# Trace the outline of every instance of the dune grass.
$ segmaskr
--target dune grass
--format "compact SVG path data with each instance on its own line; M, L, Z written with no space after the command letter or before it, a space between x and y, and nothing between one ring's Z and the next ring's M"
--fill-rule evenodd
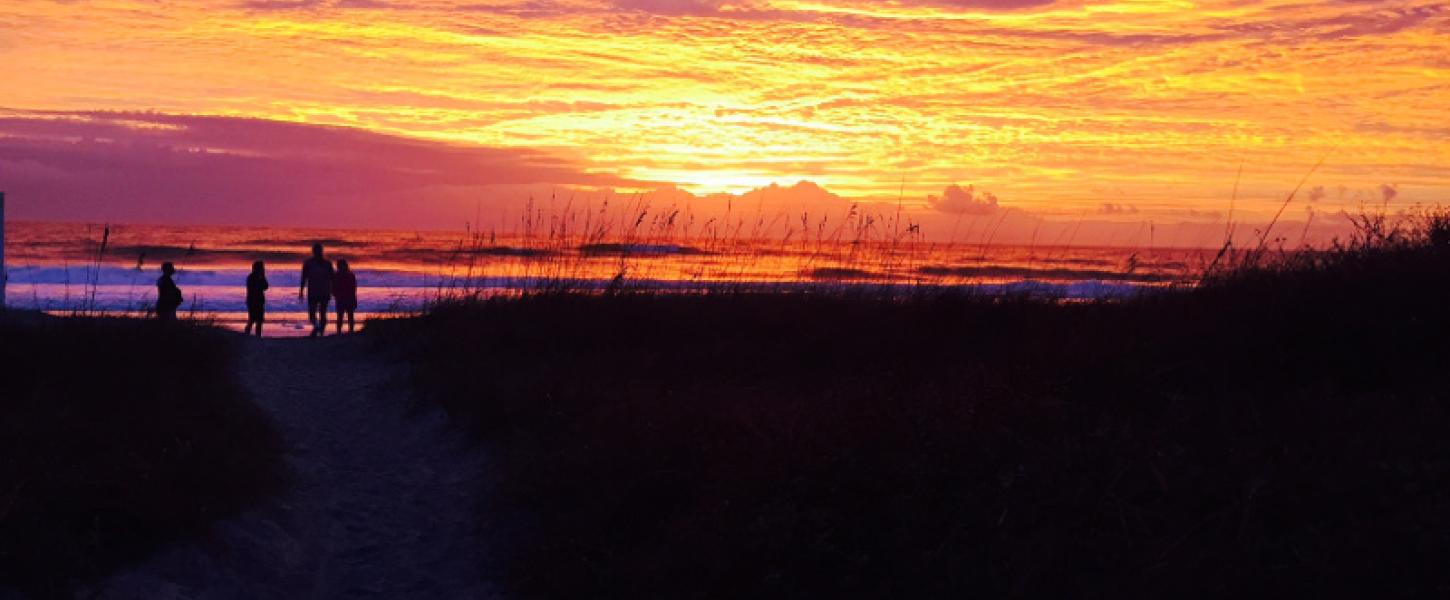
M231 342L216 330L128 319L50 318L31 313L0 312L0 382L4 382L0 405L0 588L11 586L38 597L66 597L76 585L97 578L173 540L202 536L213 521L235 513L278 490L283 482L279 438L265 417L244 398L227 365L232 358Z
M517 298L438 303L422 318L375 324L369 333L414 360L418 389L479 434L497 454L497 501L483 515L516 535L495 567L511 590L532 598L617 597L1169 597L1260 593L1419 596L1450 592L1450 458L1450 311L1450 237L1444 219L1429 218L1411 226L1371 225L1336 250L1241 258L1190 292L1158 293L1123 302L1069 303L937 291L774 294L535 294Z

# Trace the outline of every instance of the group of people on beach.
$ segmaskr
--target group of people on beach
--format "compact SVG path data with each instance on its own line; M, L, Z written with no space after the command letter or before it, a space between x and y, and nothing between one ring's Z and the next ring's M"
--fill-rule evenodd
M328 322L329 304L336 300L337 332L341 333L345 320L350 333L355 330L355 313L357 306L357 280L346 259L337 261L336 267L325 257L322 243L312 245L312 256L303 263L298 298L306 301L309 321L313 328L310 335L315 338L324 335ZM244 331L248 335L254 333L260 338L265 320L266 292L270 288L263 261L255 261L246 280L246 303L248 318ZM172 278L176 271L172 262L166 262L161 265L162 275L157 282L156 317L162 321L175 321L184 297Z

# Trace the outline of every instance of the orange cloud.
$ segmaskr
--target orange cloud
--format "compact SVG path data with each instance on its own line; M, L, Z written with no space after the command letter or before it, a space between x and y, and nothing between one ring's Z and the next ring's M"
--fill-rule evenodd
M669 2L650 0L224 0L178 4L130 0L0 4L0 70L9 107L65 111L123 110L237 117L352 127L390 136L483 148L542 152L569 162L571 173L638 181L669 181L694 194L743 193L777 182L811 180L851 201L892 203L904 195L912 211L934 212L926 198L955 181L984 182L1010 208L1064 219L1108 204L1130 204L1144 220L1224 212L1235 187L1237 216L1269 216L1295 182L1324 156L1328 158L1309 188L1372 190L1384 181L1396 185L1398 203L1450 199L1450 145L1444 142L1450 117L1450 63L1445 54L1450 12L1443 0L1360 2L1207 0L1185 5L1145 1L933 0L696 0ZM1354 194L1327 194L1318 200L1330 212L1348 207Z
M998 199L994 194L984 191L979 192L970 184L965 189L955 183L945 188L941 196L928 196L927 201L928 205L941 212L952 214L993 214L998 208Z

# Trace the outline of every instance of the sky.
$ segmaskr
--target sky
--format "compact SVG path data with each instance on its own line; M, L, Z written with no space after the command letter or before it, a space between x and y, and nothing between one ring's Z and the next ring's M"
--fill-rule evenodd
M1327 236L1341 211L1450 202L1450 1L864 0L212 0L6 0L0 14L0 188L9 194L12 218L275 224L315 219L342 226L454 227L469 219L513 219L528 197L594 201L638 193L656 203L698 204L702 213L739 200L767 213L846 212L852 204L906 216L936 237L983 219L1005 222L1009 237L1050 224L1089 223L1088 232L1163 228L1191 244L1233 221L1248 231L1271 219L1302 179L1306 183L1282 217L1292 231L1315 216Z

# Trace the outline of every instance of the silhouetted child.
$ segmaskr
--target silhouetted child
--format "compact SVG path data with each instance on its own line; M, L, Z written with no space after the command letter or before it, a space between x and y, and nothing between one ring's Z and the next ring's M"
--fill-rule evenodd
M349 333L354 332L354 314L358 304L357 295L357 283L355 275L350 269L348 261L344 259L337 262L337 271L333 278L332 293L336 301L337 321L337 332L341 333L345 315Z
M246 279L246 300L248 319L244 332L247 335L251 335L254 323L257 337L262 337L263 324L265 319L265 293L270 287L265 275L265 264L261 261L256 261L252 267L252 271Z
M303 298L303 291L305 289L309 320L313 326L312 337L319 337L324 334L327 323L328 305L331 299L331 287L334 271L332 263L324 258L324 250L320 242L312 246L312 257L303 263L299 293L299 298Z
M177 310L183 302L183 296L181 291L172 280L176 270L172 262L164 262L161 267L162 275L157 281L157 291L156 314L157 319L164 322L173 322L177 320Z

